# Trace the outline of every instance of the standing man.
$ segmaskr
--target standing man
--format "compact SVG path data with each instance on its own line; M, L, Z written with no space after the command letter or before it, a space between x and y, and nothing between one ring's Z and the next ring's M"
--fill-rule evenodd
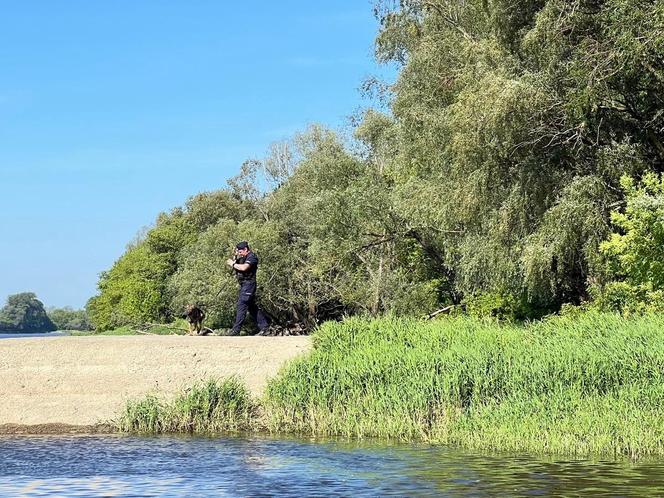
M227 264L234 270L240 286L237 304L237 310L235 322L231 330L229 335L239 335L241 327L248 311L258 326L261 334L267 330L268 324L267 319L256 303L256 276L258 264L258 257L251 251L247 242L243 241L236 245L236 259L227 259Z

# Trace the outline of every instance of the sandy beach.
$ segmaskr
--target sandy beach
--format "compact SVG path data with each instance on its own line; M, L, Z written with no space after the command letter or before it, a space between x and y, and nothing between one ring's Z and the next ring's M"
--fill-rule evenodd
M127 400L153 392L169 395L198 381L213 377L239 376L255 395L260 395L269 379L289 360L310 349L310 337L199 337L177 336L87 336L79 337L23 338L0 340L0 400L0 433L86 432L103 426L121 411Z

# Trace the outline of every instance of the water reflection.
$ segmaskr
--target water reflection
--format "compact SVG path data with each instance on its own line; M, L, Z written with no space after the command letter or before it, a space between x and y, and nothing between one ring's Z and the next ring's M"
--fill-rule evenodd
M113 436L22 437L0 437L0 496L7 496L275 496L432 496L465 497L522 496L662 496L664 492L664 460L652 460L636 462L547 459L505 455L485 455L472 452L424 446L337 442L320 442L263 438L197 438L165 437L145 438Z

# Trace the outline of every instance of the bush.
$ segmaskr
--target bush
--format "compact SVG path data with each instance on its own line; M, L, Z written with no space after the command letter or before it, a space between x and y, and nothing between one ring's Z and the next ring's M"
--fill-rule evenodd
M521 296L496 293L484 293L467 297L464 301L466 312L469 316L476 318L494 318L505 321L521 321L536 318L540 318L552 310L547 308L538 307L528 302L525 296Z
M664 311L664 291L660 290L653 290L651 284L635 285L625 282L618 281L611 282L601 287L591 287L591 291L592 301L587 308L602 311L617 311L625 315L652 312L659 312Z
M47 313L49 317L54 323L58 330L64 330L87 331L93 329L85 310L74 310L68 306L64 308L57 308L49 309Z
M624 211L613 211L611 218L616 230L609 239L600 245L600 252L603 257L603 269L605 283L599 283L591 286L590 291L593 301L592 307L599 310L615 310L624 313L639 313L664 310L664 178L649 172L638 185L632 178L626 176L621 179L621 185L626 197Z

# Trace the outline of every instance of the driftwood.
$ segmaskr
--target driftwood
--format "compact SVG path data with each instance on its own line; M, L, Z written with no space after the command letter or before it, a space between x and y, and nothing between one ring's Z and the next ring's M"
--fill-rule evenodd
M139 334L146 335L152 335L154 336L159 334L156 334L152 333L137 329L133 329L135 330L133 331Z
M309 335L307 330L302 323L289 323L284 326L275 324L271 325L265 332L258 333L259 336L296 336ZM184 334L175 333L171 335L188 335L189 330L186 328L169 325L154 323L144 323L140 329L138 326L133 330L137 333L143 335L162 335L143 330L158 327L186 333ZM193 334L192 336L220 335L218 332L208 327L203 327L201 334Z
M149 328L157 327L176 330L180 330L183 331L188 332L188 330L189 329L180 327L167 325L163 324L153 323L145 323L143 325Z
M216 335L216 332L208 327L203 327L203 328L200 334L195 334L201 336L210 335L208 334Z
M427 316L427 319L430 320L441 314L450 313L456 308L465 308L465 304L461 304L459 305L449 305L445 307L435 311L431 313Z
M172 326L163 324L152 323L136 324L132 331L142 335L149 335L153 336L160 335L166 335L164 334L156 334L148 331L149 329L157 327L169 329L176 331L181 331L188 332L188 330L181 327ZM174 332L169 335L184 335Z

